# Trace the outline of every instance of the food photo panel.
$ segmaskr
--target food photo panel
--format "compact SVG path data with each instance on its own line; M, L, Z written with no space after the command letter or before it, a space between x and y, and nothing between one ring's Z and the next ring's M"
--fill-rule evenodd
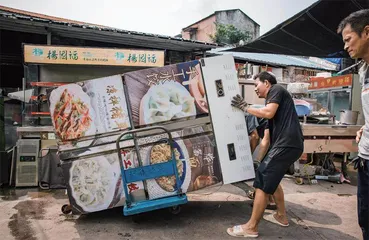
M61 86L51 91L49 98L50 112L56 135L61 142L67 143L91 136L117 131L124 129L130 128L130 124L126 102L121 75L117 75L70 84Z
M208 116L208 107L202 75L200 63L198 60L189 62L157 68L152 68L128 73L124 75L125 84L127 88L132 114L133 122L135 126L143 126L148 125L181 119L189 119L204 116Z

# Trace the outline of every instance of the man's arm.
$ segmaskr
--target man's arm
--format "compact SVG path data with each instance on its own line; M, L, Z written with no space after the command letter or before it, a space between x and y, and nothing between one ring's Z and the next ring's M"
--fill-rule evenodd
M262 161L268 150L270 143L270 138L269 129L265 129L264 132L264 136L261 141L259 145L259 149L256 160L260 162L261 161Z
M359 143L363 132L363 130L365 126L365 125L361 127L359 131L357 131L356 139L356 143Z
M265 106L266 107L260 108L248 108L247 107L246 112L251 114L259 118L271 119L274 117L277 110L279 106L279 104L275 103L270 103Z

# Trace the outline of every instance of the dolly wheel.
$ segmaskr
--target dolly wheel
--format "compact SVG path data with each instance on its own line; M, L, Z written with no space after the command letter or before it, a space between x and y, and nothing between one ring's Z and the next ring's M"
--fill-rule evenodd
M181 211L181 206L177 205L178 206L174 206L170 208L169 209L170 213L174 215L176 215L180 213Z
M138 224L142 222L143 220L144 219L142 214L135 214L137 215L132 215L132 217L131 218L134 223Z
M303 178L299 177L296 177L295 179L295 183L299 185L303 185L304 183Z
M63 214L70 214L72 211L71 205L67 204L66 204L62 206L61 210Z

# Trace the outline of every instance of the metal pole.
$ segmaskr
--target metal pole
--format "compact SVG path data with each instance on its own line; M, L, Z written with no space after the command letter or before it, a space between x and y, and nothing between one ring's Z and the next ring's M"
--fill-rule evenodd
M353 65L346 68L338 72L337 75L341 75L342 73L347 71L361 64L362 62L363 64L363 60L362 60L358 62Z
M2 94L2 92L0 89L0 152L3 153L5 152L5 126L4 119L5 121L4 114L4 98ZM5 153L4 155L1 156L5 156Z

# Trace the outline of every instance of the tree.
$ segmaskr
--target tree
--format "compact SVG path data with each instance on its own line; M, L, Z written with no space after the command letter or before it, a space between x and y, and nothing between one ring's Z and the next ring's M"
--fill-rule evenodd
M215 23L216 27L216 31L214 35L210 35L210 37L213 41L214 42L220 44L238 44L242 39L245 43L252 39L251 34L249 31L242 31L238 29L233 25L227 24L226 26L225 24Z

